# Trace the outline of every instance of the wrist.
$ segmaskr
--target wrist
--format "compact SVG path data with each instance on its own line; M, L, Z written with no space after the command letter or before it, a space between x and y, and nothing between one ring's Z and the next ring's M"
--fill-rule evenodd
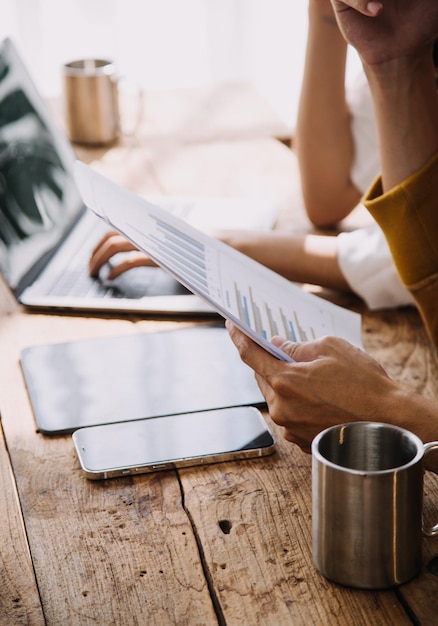
M337 21L330 0L309 0L308 10L309 20L317 19L321 20L325 23L336 27L338 31Z
M348 44L341 32L339 28L334 14L330 2L311 2L309 4L309 17L307 41L307 51L311 50L318 55L319 61L323 63L329 60L331 64L338 65L337 58L343 59L346 58Z
M331 3L327 1L315 0L311 0L308 9L308 38L312 33L316 33L320 38L330 38L342 43L347 48L347 43L339 28Z
M394 57L383 62L375 63L363 63L373 97L377 125L379 135L383 190L387 191L405 180L424 165L438 150L438 103L435 73L431 51L413 56Z
M435 72L431 53L428 49L421 54L412 55L396 56L385 58L362 58L363 67L370 84L378 85L388 91L393 89L410 91L410 87L413 82L415 83L424 79L431 84L434 84L434 80Z
M393 424L411 431L419 437L425 443L438 440L438 409L435 403L420 395L414 391L402 388L398 384L395 389L390 394L388 405L388 409L394 417L388 420Z

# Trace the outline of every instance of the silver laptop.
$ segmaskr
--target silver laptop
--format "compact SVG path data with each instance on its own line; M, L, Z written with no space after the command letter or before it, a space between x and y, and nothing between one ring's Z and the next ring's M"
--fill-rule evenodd
M106 226L83 205L73 179L74 153L67 139L53 121L51 115L28 73L12 41L6 38L0 45L0 272L20 303L29 307L44 309L190 314L215 313L210 306L189 292L160 268L135 268L112 281L105 280L110 268L104 267L99 279L88 276L88 261L92 250L104 233ZM250 228L265 230L272 228L279 208L266 200L207 197L148 198L200 228Z

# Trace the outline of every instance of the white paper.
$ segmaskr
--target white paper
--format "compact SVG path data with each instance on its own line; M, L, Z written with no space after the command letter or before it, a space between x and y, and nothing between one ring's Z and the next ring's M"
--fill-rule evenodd
M206 301L224 317L231 320L244 332L256 342L278 358L291 361L290 357L269 342L275 334L294 341L305 341L328 335L340 336L362 349L361 332L361 316L304 291L288 280L243 254L198 230L184 221L108 180L84 164L76 161L75 168L76 181L85 205L117 230L191 291Z

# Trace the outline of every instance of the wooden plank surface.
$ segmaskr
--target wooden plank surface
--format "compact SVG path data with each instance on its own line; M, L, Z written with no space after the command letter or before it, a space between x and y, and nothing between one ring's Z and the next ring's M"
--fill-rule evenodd
M139 328L130 321L107 320L29 315L13 315L5 319L0 329L0 342L5 358L1 358L0 383L3 422L22 508L45 618L48 624L136 624L151 623L206 624L215 622L214 611L191 526L182 506L179 481L175 472L141 476L123 481L89 482L84 478L75 455L71 437L47 437L37 434L18 361L21 349L27 345L111 334L133 333ZM151 321L147 331L153 331L158 325ZM170 325L164 322L158 326L163 330Z
M30 315L9 316L0 330L0 341L9 366L8 391L0 381L4 431L7 436L40 593L47 623L174 624L255 623L259 624L358 623L378 624L410 624L402 608L396 603L393 592L367 593L342 589L328 583L313 569L310 547L310 458L283 440L277 428L278 453L270 458L183 470L179 478L175 471L95 483L85 480L78 465L70 437L47 437L37 434L18 362L19 352L25 345L112 334L152 331L170 324ZM0 379L4 380L3 364Z
M421 575L400 588L399 592L400 596L415 618L418 624L430 626L435 626L438 622L438 537L423 538L423 566ZM429 472L425 475L425 503L424 508L425 518L429 524L438 523L438 476Z
M245 615L261 624L348 623L353 614L356 623L379 624L410 624L391 591L382 594L342 589L327 582L313 568L310 547L310 458L283 440L277 428L278 450L276 457L181 471L181 486L173 472L92 484L81 476L70 439L37 436L18 364L19 350L26 345L79 338L161 329L174 326L174 322L133 322L129 320L65 317L28 314L3 318L0 340L10 376L0 370L3 423L11 452L47 623L81 618L86 625L101 616L109 623L117 623L123 610L127 624L147 618L153 623L216 623L206 582L211 578L219 613L227 624L239 624ZM372 314L364 316L364 339L382 362L388 361L390 352L404 344L397 363L400 379L412 380L409 374L412 356L425 342L423 329L415 314L401 311L396 315ZM434 614L436 576L425 567L437 552L436 540L425 540L425 565L423 575L399 591L414 606L420 624L429 624L427 617ZM423 358L418 368L415 364L416 384L421 387L437 365L432 358ZM183 600L169 605L161 596L178 597L178 582L183 581ZM188 555L198 554L197 541L202 545L202 555L185 571ZM436 485L429 487L429 507L436 501ZM409 331L410 342L400 341ZM164 540L167 547L164 553L160 547ZM145 607L143 593L150 599ZM108 604L106 596L116 599Z
M0 438L0 520L0 580L1 584L0 603L0 624L6 626L12 625L19 626L30 624L37 626L44 623L44 619L30 555L24 529L20 505L17 495L15 481L9 461L9 457L2 432Z
M35 432L35 424L19 366L20 350L29 345L127 333L152 332L191 323L133 317L47 315L23 312L3 288L0 299L0 408L7 449L1 449L1 476L7 498L0 511L12 515L8 528L2 528L2 539L15 547L6 558L7 593L1 601L10 607L20 588L25 609L21 623L43 623L31 568L33 565L46 624L229 624L433 624L437 614L438 582L433 566L438 552L437 539L424 540L424 564L421 576L395 591L367 592L342 588L328 582L316 572L311 559L310 458L282 439L280 428L274 428L278 442L276 455L262 459L93 483L82 476L70 437L45 437ZM98 164L89 152L88 159L110 177L142 193L178 194L182 193L217 194L272 198L281 205L285 228L309 229L297 195L296 159L283 144L263 139L178 146L161 143L146 148L133 144L120 145L104 153ZM415 309L369 313L356 298L308 288L362 313L364 348L383 365L391 376L430 398L437 399L438 361ZM438 499L437 478L426 476L426 514L433 519ZM7 455L11 460L27 534L23 533ZM20 563L21 575L10 566L15 558ZM33 562L28 558L26 536Z
M310 457L282 439L280 429L274 428L277 438L277 454L266 459L229 464L211 469L208 474L190 470L180 471L186 504L202 542L206 559L227 625L250 624L279 626L291 624L301 626L325 624L350 626L354 624L393 625L412 624L393 592L366 592L339 587L328 582L315 570L311 555L311 484Z

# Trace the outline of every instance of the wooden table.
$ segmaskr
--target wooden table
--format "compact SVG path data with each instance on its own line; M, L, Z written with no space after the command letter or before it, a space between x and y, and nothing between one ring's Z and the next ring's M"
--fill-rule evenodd
M45 437L37 433L19 364L19 352L25 346L102 336L150 332L192 324L201 321L107 316L42 315L21 309L4 289L0 289L0 404L2 431L0 438L0 581L0 625L48 625L54 626L203 625L381 625L436 624L438 619L438 539L424 539L424 564L420 576L396 590L372 592L344 588L328 582L313 567L311 552L311 488L310 457L282 439L282 432L266 417L277 438L277 452L271 457L95 482L87 481L81 473L70 436ZM129 140L100 153L95 166L141 193L193 193L272 197L283 205L282 227L309 228L296 199L298 193L295 156L284 144L255 132L253 137L231 139L218 136L205 141L172 143L169 137L146 144ZM415 311L410 309L369 314L354 297L338 297L338 302L362 312L364 347L385 366L392 376L433 399L438 395L438 361ZM426 516L436 516L438 485L435 475L426 476ZM81 150L81 156L92 162L96 154ZM356 214L347 226L364 217Z

